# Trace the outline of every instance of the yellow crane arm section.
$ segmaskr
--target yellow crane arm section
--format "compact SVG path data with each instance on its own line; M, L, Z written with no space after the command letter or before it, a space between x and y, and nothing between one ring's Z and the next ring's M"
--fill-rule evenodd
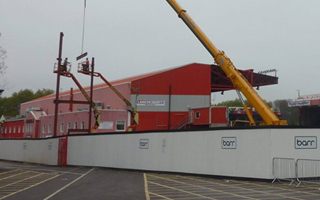
M240 100L242 104L244 109L249 121L249 125L252 126L256 126L256 124L253 116L251 111L247 105L245 103L239 90L236 90L237 93Z
M214 45L210 40L200 28L192 19L186 12L186 10L182 9L180 5L178 4L176 0L166 0L170 5L174 9L178 15L190 29L200 41L213 57L215 61L221 68L233 84L234 87L242 92L248 101L256 110L260 115L264 121L264 125L287 125L287 120L280 120L274 113L257 93L250 84L247 80L235 67L231 60L224 53L214 46Z

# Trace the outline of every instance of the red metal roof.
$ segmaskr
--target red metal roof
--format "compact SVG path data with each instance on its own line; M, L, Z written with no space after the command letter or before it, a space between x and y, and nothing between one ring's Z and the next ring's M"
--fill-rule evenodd
M234 88L231 82L227 77L219 66L213 65L212 64L211 73L211 91L214 92L218 92L230 90L233 90ZM253 87L256 87L268 85L278 84L278 77L259 73L254 73L252 68L248 70L238 70L248 81Z
M216 65L211 65L211 91L216 92L230 90L234 89L233 85L220 68ZM278 84L278 77L255 73L251 70L239 70L255 88L256 87L267 85ZM193 64L182 65L184 66L173 67L162 70L147 73L113 81L111 81L111 85L119 85L127 83L131 83L131 82L136 80L141 79L159 74L172 70L193 65L206 66L210 66L207 64L191 63ZM42 97L29 102L39 101L49 99L54 99L56 94L52 94L47 96ZM93 89L103 88L109 87L104 83L94 85ZM67 95L71 92L69 91L60 92L60 95ZM77 93L80 91L76 88L72 93ZM84 90L89 90L89 87L85 87Z
M167 69L155 71L138 75L132 76L125 78L117 80L116 80L109 82L113 85L119 85L132 82L133 81L140 79L158 74L169 71L175 69L188 66L193 64L189 64L187 65L182 66L167 68ZM44 96L28 102L38 101L42 100L51 99L55 98L55 94L51 94L51 95ZM102 87L106 88L108 87L105 83L101 83L93 86L93 89L102 88ZM70 90L65 91L61 92L60 91L60 95L66 95L70 94ZM83 88L86 90L89 90L90 88L91 87L87 86ZM75 93L79 92L79 89L76 89L72 91Z

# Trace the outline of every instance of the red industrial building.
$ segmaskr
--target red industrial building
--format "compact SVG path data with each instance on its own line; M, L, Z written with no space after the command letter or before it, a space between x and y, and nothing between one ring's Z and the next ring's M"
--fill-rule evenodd
M228 116L226 107L215 107L211 106L211 92L221 92L234 89L231 83L219 67L215 65L201 64L195 63L132 77L112 82L112 85L118 90L135 106L139 114L139 123L135 131L161 130L195 128L206 128L216 126L228 126ZM4 123L1 129L1 137L48 137L53 136L54 106L55 95L54 94L21 104L20 113L24 117L14 122L9 120ZM99 84L94 86L93 91L93 100L98 106L100 113L100 127L94 132L108 132L125 131L130 124L130 115L127 109L127 105L105 84ZM70 104L61 104L58 111L59 115L58 120L57 135L72 134L73 130L88 129L88 105ZM240 71L254 87L274 84L278 83L278 77L253 72L253 70ZM70 91L61 92L59 96L60 100L85 100L82 94L79 90L72 90L72 95ZM85 88L88 93L90 88Z

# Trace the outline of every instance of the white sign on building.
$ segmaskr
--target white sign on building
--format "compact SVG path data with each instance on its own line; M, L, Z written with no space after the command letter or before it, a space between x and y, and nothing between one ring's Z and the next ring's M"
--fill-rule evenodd
M137 100L137 106L165 106L165 100Z
M295 140L294 138L295 144L295 149L317 149L317 137L315 136L295 136Z
M235 137L222 137L221 140L221 148L224 149L237 149L237 138Z
M140 139L139 142L139 148L142 149L149 149L149 139Z
M295 107L306 106L310 106L311 104L310 100L302 99L298 99L296 100L288 100L288 107Z
M113 122L111 121L104 121L100 123L99 128L100 129L113 129Z

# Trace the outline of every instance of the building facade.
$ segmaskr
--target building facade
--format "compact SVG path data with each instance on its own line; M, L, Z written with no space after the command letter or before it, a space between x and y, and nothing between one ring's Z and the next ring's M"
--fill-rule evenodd
M180 129L191 127L228 126L228 116L226 108L215 108L211 106L211 93L234 89L231 83L217 66L204 64L193 63L191 64L132 77L112 82L112 85L125 97L130 100L139 113L139 123L135 131L164 130ZM105 84L99 84L94 86L93 91L93 100L98 106L100 114L100 127L92 132L110 132L125 131L130 125L130 115L126 104ZM22 133L24 137L49 137L53 136L54 125L55 93L32 101L21 104L20 113L24 117L22 120L24 124ZM84 130L89 129L88 105L79 105L71 104L59 104L58 119L57 136L61 135L79 133L79 130ZM249 81L252 85L257 87L265 85L276 84L279 78L260 74L253 73L253 70L240 71ZM85 99L79 90L71 90L59 93L59 99L64 100L72 100L84 101ZM9 129L10 124L5 122L5 130ZM8 131L3 131L1 135L7 135ZM86 92L89 93L89 88L86 88Z

